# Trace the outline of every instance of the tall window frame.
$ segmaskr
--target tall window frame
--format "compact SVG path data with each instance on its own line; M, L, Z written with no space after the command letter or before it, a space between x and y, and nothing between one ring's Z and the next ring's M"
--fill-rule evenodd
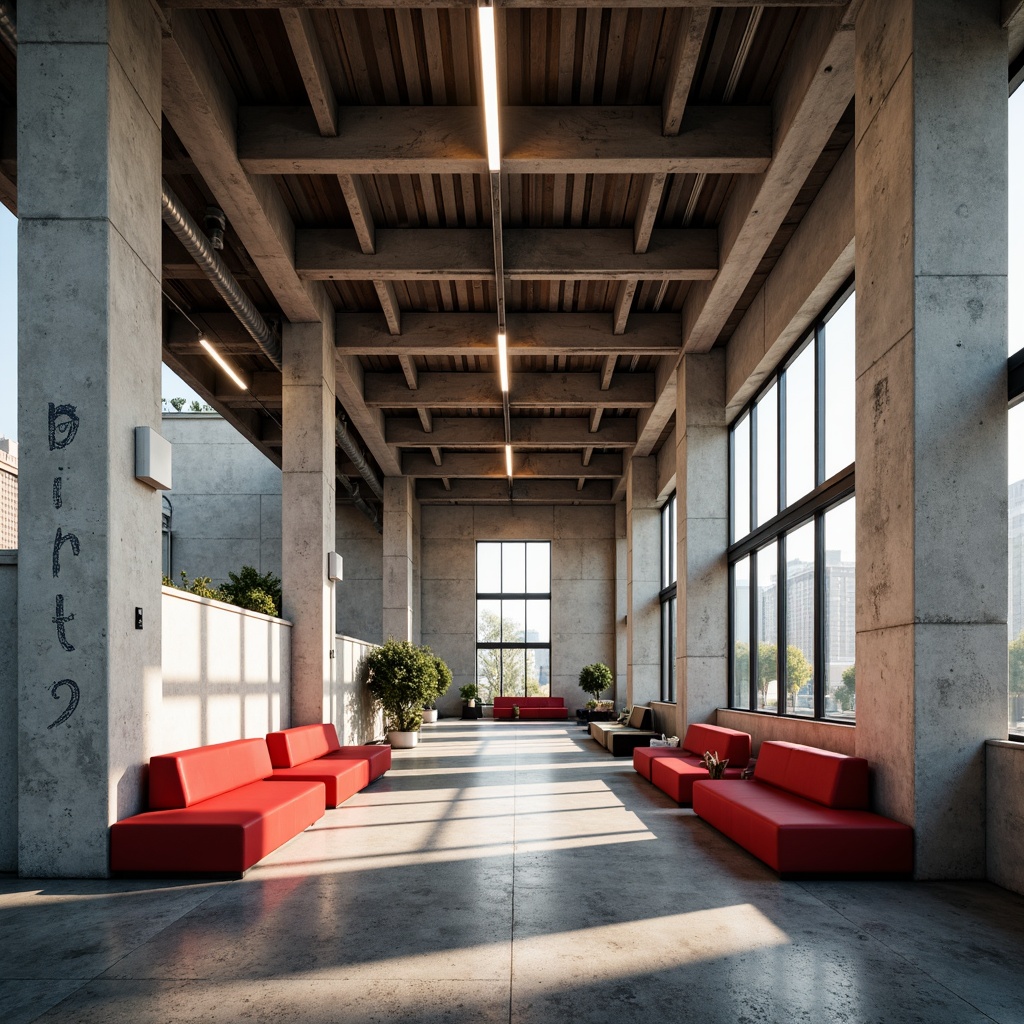
M497 696L551 695L551 542L532 540L483 540L476 543L476 632L477 684L485 703ZM496 607L497 636L484 636L493 633ZM528 639L531 632L541 635L543 639ZM509 559L518 560L513 566Z
M845 452L826 409L825 393L833 393L837 407L845 400L853 413L852 386L846 394L827 378L827 326L856 293L851 277L732 422L729 434L729 647L728 706L740 710L853 724L855 720L855 683L852 674L847 691L826 680L825 658L834 641L826 631L827 616L834 615L838 597L852 629L854 560L847 575L826 562L826 525L853 511L855 498L855 462L835 468L833 451ZM810 652L811 680L791 693L787 675L807 671L790 658L794 635L799 626L806 632L806 613L796 620L794 602L813 603L810 635L802 643ZM798 447L788 445L788 430L813 429L813 444L797 451L806 465L787 465L787 455ZM796 408L790 385L800 379L813 390L813 404L804 401ZM758 576L775 571L770 591L760 585ZM836 578L849 593L835 594ZM774 658L774 665L760 664L764 658ZM759 429L759 416L769 421ZM801 558L798 548L810 553Z
M660 648L660 697L663 702L676 702L677 602L677 494L673 491L661 509L661 589L659 594L661 621Z

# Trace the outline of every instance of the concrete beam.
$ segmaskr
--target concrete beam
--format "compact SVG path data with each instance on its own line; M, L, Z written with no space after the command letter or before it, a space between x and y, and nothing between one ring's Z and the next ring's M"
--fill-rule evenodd
M163 7L170 9L191 9L262 10L296 8L321 9L404 8L422 8L425 0L161 0ZM655 0L626 0L619 6L642 8L714 7L729 8L750 6L749 0ZM501 8L586 8L607 6L607 0L502 0ZM842 7L849 0L764 0L763 7ZM477 8L477 0L442 0L431 5L454 9Z
M623 461L621 453L593 455L588 465L584 463L579 454L568 452L530 452L514 451L514 472L516 479L542 478L547 479L616 479L623 474ZM451 479L478 478L507 479L504 451L487 452L449 452L444 454L442 464L436 464L432 456L425 452L413 452L405 454L402 459L403 475L424 479Z
M616 417L605 419L596 432L590 432L587 417L518 417L511 420L511 442L516 449L540 449L631 448L635 442L636 424L632 417ZM456 447L461 448L493 448L505 444L504 423L501 417L433 417L431 432L424 432L418 421L410 418L389 417L386 421L386 439L390 445L406 448Z
M522 481L514 479L511 495L506 480L454 480L447 490L442 480L419 480L416 485L416 495L421 504L455 504L462 503L482 505L536 504L547 505L587 505L612 503L612 483L605 480L588 480L580 490L574 480L530 480Z

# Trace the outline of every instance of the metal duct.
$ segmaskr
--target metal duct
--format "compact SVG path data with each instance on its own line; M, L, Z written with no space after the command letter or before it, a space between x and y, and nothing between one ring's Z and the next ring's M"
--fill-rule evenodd
M383 490L381 485L354 438L350 434L343 417L339 416L336 420L336 439L338 444L349 458L378 500L383 501Z
M282 358L280 342L223 262L208 239L164 180L162 186L162 213L163 219L203 271L232 311L278 370L282 369Z
M359 493L358 485L353 482L347 476L336 470L336 478L341 488L353 502L355 506L369 518L378 533L382 533L382 525L379 519L376 509L366 503Z
M14 53L17 49L17 37L16 16L13 4L8 0L0 0L0 37L5 45Z

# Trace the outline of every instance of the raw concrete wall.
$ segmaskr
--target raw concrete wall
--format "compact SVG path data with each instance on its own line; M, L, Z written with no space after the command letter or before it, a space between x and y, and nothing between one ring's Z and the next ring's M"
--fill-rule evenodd
M368 518L352 505L338 505L336 512L336 548L343 557L344 580L336 585L336 627L338 634L361 638L372 643L383 643L382 593L383 539Z
M383 738L385 734L382 714L374 709L364 682L362 672L362 663L368 653L376 645L354 638L340 635L335 637L335 646L337 662L336 685L331 697L329 712L330 720L335 722L342 745L354 745L367 744Z
M161 707L148 729L146 756L234 739L257 737L290 725L290 624L282 620L163 587L162 606L163 645L162 656L163 678Z
M475 545L477 540L551 540L552 549L551 693L563 697L570 710L582 706L588 698L577 686L578 673L585 664L601 661L616 670L616 520L614 507L490 506L423 506L421 514L422 548L422 640L447 662L454 675L454 685L438 706L443 715L459 713L458 687L476 679L475 590Z
M0 871L17 871L17 789L17 687L18 683L17 632L17 551L0 551Z
M719 726L746 732L751 735L755 756L763 740L778 740L808 745L852 756L856 754L856 741L857 731L855 727L821 721L807 720L747 711L718 709L714 723Z
M226 421L212 414L163 414L162 433L173 445L173 490L167 493L173 507L171 575L176 581L182 568L191 576L211 576L214 585L227 581L229 572L236 572L245 563L263 572L281 576L281 471Z
M987 877L999 885L1019 893L1024 893L1024 744L1005 740L991 740L986 745L987 858Z

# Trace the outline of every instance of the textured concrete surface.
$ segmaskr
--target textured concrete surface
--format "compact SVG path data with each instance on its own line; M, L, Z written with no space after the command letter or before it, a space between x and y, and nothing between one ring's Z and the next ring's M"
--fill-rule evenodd
M23 5L18 68L19 235L18 255L20 490L19 513L19 870L27 873L98 876L106 873L109 822L140 809L145 722L160 700L160 495L134 478L133 428L143 424L159 430L161 306L160 143L160 35L154 12L128 0L75 5L42 2ZM134 629L136 606L143 608L145 629ZM51 438L49 408L58 430Z
M629 461L626 480L627 557L627 704L647 704L661 696L661 613L658 595L662 587L661 572L661 513L658 504L656 458L634 458Z
M17 746L18 726L17 703L18 686L17 659L17 552L0 550L0 651L5 653L0 659L0 871L15 871L17 867Z
M415 497L413 478L391 477L384 480L383 537L383 637L420 642L416 632L417 609L420 602L417 581L418 545L418 503Z
M914 826L918 877L985 877L985 741L1005 733L1006 511L1006 268L1007 126L1004 95L1006 37L984 4L939 0L868 0L860 10L856 31L857 121L855 192L857 303L857 751L876 766L876 798L882 810Z
M718 709L714 724L750 733L755 756L763 740L779 740L803 744L850 755L856 755L856 727L806 719L800 719L740 710Z
M237 572L243 564L253 565L260 572L281 576L281 471L225 421L214 415L187 414L163 414L162 435L173 444L173 490L167 493L173 507L171 574L176 583L183 568L190 576L210 576L214 585L228 581L228 572Z
M874 1024L1020 1022L1019 981L1024 965L1024 899L986 883L780 881L772 872L604 752L574 725L442 722L425 730L417 750L396 752L393 770L234 883L0 881L0 1015L7 1024L44 1020L175 1024L252 1019L280 1022L497 1021L502 1022L700 1020L708 1023L869 1020Z
M334 584L327 579L327 555L335 549L335 381L333 323L286 324L283 330L282 410L284 447L282 471L282 613L291 623L291 725L318 723L323 720L334 684L335 660L332 656L335 631Z
M352 505L338 505L336 517L336 545L344 560L344 580L335 587L336 629L338 633L380 644L383 640L382 538L368 518Z

